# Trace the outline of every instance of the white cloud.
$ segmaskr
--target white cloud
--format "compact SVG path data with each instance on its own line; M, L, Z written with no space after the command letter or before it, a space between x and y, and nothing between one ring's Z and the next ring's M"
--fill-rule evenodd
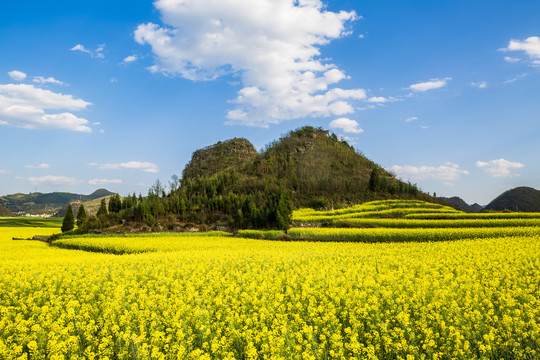
M6 169L0 169L0 174L6 174L10 172Z
M480 88L486 88L487 86L487 82L485 81L481 81L479 82L471 82L471 86L473 87Z
M333 40L350 34L347 26L358 18L355 11L327 12L321 0L265 0L249 1L227 0L202 0L194 1L172 0L158 0L154 4L161 13L165 26L149 23L139 25L134 34L136 42L151 45L157 63L150 67L150 71L174 75L193 80L212 80L227 74L238 76L243 85L232 102L233 108L227 112L228 124L237 124L266 127L284 120L312 116L333 116L354 113L351 101L365 99L365 91L359 89L345 90L328 86L347 78L344 72L322 57L320 48Z
M512 162L502 158L500 159L492 160L487 162L479 161L476 162L476 166L484 170L489 176L494 177L508 177L519 176L511 173L511 169L516 169L523 168L525 165L518 162Z
M32 85L20 84L0 84L0 122L7 125L31 129L62 129L83 132L91 132L91 129L87 126L88 120L80 118L69 112L57 112L60 110L70 110L72 111L81 110L92 104L81 99L76 99L72 96L54 92L36 87ZM55 110L52 114L49 112Z
M533 65L540 65L540 37L536 36L531 36L524 40L516 40L512 39L509 43L508 47L499 50L506 52L511 51L524 51L529 57ZM509 57L505 57L505 60L510 59L514 59Z
M25 165L25 168L40 169L47 169L51 166L50 165L46 163L42 163L38 165Z
M94 54L94 57L99 58L104 58L104 54L103 53L105 45L106 44L99 44Z
M447 81L451 80L453 78L448 77L447 78L441 79L431 79L430 81L422 82L410 85L409 88L410 89L414 91L420 92L424 92L430 90L432 90L444 87L447 85Z
M122 180L120 179L93 179L88 181L88 183L91 185L99 185L118 184L122 184Z
M37 76L33 78L33 82L41 84L51 83L53 84L64 85L64 83L51 77L46 78L42 76Z
M417 118L419 117L414 116L412 117L407 118L406 117L405 122L412 122L419 119Z
M125 63L130 63L136 61L138 59L137 55L133 54L135 55L131 55L124 58L123 61Z
M521 59L508 56L506 56L505 55L504 60L511 63L516 63L521 61Z
M514 82L522 79L529 75L528 73L521 73L505 81L503 84L507 84L512 83Z
M20 81L24 80L27 76L27 74L23 72L17 70L13 70L13 71L8 72L8 74L10 77L12 79L16 81Z
M340 141L345 141L349 144L352 145L356 145L357 143L358 137L351 137L342 135L338 135L339 142Z
M463 175L469 174L468 171L460 169L458 164L448 162L443 165L437 167L427 166L414 166L406 165L402 166L398 165L392 166L390 170L395 173L399 177L414 181L429 180L436 180L453 181L459 179Z
M364 130L359 127L359 125L357 121L346 118L339 118L330 122L329 127L335 129L340 129L347 133L362 133L363 131Z
M91 51L81 44L78 44L69 50L74 51L78 51L90 54L92 58L104 58L104 54L103 53L105 45L106 44L102 44L98 45L95 51Z
M97 169L108 170L132 169L133 169L151 173L155 173L159 172L159 167L155 164L150 162L132 161L127 162L114 164L103 164L91 163L87 165L99 167Z
M72 48L69 50L74 51L79 51L87 53L91 53L90 51L85 48L82 44L78 44L76 45Z
M56 176L48 175L49 176L35 177L29 177L28 179L32 184L37 185L41 184L56 185L64 185L71 186L81 182L81 181L71 177L60 176Z
M368 99L368 102L373 103L384 103L390 101L390 100L384 97L372 97Z

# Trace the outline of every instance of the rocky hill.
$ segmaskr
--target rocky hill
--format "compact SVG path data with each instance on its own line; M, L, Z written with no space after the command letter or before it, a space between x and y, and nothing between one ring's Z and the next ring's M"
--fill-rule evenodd
M485 208L485 210L500 211L508 210L512 211L529 212L540 212L540 191L530 187L518 187L504 192L488 204Z
M433 198L417 190L416 186L402 182L372 161L366 158L346 142L338 140L337 136L319 128L305 127L291 132L268 145L264 151L259 154L248 140L237 138L221 142L203 149L195 151L191 160L184 170L182 180L183 184L213 177L222 179L223 188L235 194L248 194L256 192L263 192L270 187L285 189L290 193L294 207L304 207L327 208L377 199L396 198L419 198L434 202ZM202 197L209 197L209 186L198 189L203 191Z
M228 170L238 170L255 159L258 155L256 150L252 144L246 139L240 138L236 138L220 142L194 152L191 160L185 168L183 174L183 179L194 179L200 177L208 177L218 172Z

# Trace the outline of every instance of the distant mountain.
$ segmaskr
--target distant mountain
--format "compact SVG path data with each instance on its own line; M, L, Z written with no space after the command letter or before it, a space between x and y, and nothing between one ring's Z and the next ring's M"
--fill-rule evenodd
M508 210L512 211L529 212L540 212L540 191L530 187L518 187L504 192L488 204L485 208L485 210L500 211Z
M107 205L112 195L105 195L105 196L86 201L83 202L79 200L75 200L68 203L72 206L74 216L75 218L82 203L83 205L87 216L95 216L101 204L101 200L105 199ZM53 216L57 217L64 217L67 211L68 204L67 204ZM110 193L106 190L100 189L89 196L99 193ZM97 193L101 190L105 190L104 191Z
M477 203L473 203L475 204L470 205L473 210L473 212L481 212L484 208L485 207Z
M43 214L48 214L52 215L65 207L70 201L79 200L83 202L114 194L106 189L99 189L89 195L84 195L64 192L42 193L37 192L35 193L25 194L19 193L0 197L0 201L4 202L8 209L14 213Z
M474 213L482 211L483 207L480 205L476 203L472 205L467 204L464 200L458 197L453 197L449 198L445 197L438 197L437 199L446 204L458 210L460 210L469 213Z

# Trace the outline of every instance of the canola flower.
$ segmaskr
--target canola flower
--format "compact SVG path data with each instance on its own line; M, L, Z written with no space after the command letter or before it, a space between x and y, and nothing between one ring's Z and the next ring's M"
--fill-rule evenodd
M447 242L401 243L276 242L219 236L177 237L156 236L115 238L115 244L131 248L154 246L155 252L119 256L50 247L43 243L11 240L11 232L0 228L0 359L447 359L536 359L540 348L540 236L509 237ZM79 238L74 240L91 243L96 238Z
M409 218L403 219L371 218L361 219L355 218L348 219L337 219L331 221L331 225L337 227L359 227L357 228L370 227L399 228L461 228L484 227L540 227L540 218L499 218L495 219L483 218L451 219L417 219Z
M386 200L382 201L376 201L352 206L347 208L328 211L318 211L311 209L301 209L293 211L292 217L292 221L297 223L326 222L359 218L400 217L422 214L462 214L462 212L450 207L421 201Z
M508 236L536 236L540 235L540 227L496 227L482 228L476 227L474 228L414 228L410 229L406 228L293 228L288 230L288 235L294 239L304 240L327 241L372 242L397 242L414 241L418 242L435 241L448 241L462 239L485 238L492 238Z
M404 217L408 219L448 219L452 220L461 219L540 219L540 213L536 212L532 212L524 213L517 212L489 213L491 212L483 213L464 213L460 212L452 213L422 213L417 213L406 214Z

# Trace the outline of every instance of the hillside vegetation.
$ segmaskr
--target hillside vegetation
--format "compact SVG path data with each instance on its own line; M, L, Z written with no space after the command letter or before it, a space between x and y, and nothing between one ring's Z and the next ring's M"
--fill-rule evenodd
M84 205L85 211L88 216L96 216L99 208L101 204L102 199L105 199L106 205L108 205L110 198L114 195L109 195L101 197L92 200L81 202L83 201L77 200L71 201L68 205L72 206L74 216L77 216L78 210L80 208L81 204ZM58 211L55 215L55 217L64 217L67 209L67 204L62 210Z
M14 215L13 212L10 211L2 201L0 201L0 217L12 216Z

